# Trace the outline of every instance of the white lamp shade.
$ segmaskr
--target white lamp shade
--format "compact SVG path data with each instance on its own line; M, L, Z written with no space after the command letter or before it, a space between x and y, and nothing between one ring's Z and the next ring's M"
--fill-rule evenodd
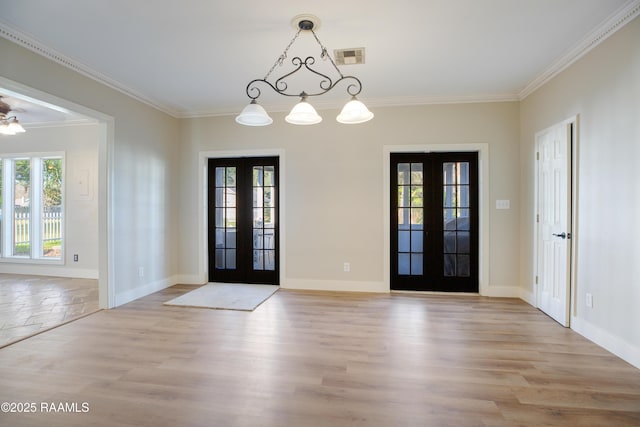
M23 133L25 132L25 130L18 121L14 118L9 124L7 128L10 133L10 134Z
M357 124L366 122L370 120L374 117L374 114L369 111L365 105L354 96L344 107L336 119L339 123L348 124Z
M293 107L290 113L285 118L286 121L291 124L302 125L310 125L319 123L322 121L322 117L318 115L314 107L303 99Z
M5 123L7 122L0 122L0 134L5 135L13 135L16 133L12 131L9 128L8 124Z
M253 99L250 104L245 107L240 114L235 118L236 122L242 125L251 126L264 126L269 125L274 121L267 113L263 107L258 104Z

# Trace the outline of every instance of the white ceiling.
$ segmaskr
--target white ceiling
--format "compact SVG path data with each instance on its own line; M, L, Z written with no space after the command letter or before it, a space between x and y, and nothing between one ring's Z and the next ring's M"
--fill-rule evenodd
M264 77L296 32L290 22L295 15L306 13L318 16L322 23L316 34L331 53L333 49L366 47L366 64L340 67L343 73L355 75L362 81L363 89L359 96L369 107L428 103L520 99L545 80L609 33L629 10L637 11L638 0L426 0L312 1L294 0L266 1L246 0L220 1L213 0L149 1L115 0L0 0L0 34L93 77L177 117L238 113L248 100L244 90L250 80ZM267 109L288 110L295 101L278 95L265 88L259 100ZM289 56L318 56L319 50L308 33L302 33ZM340 106L346 99L345 89L339 87L312 102L319 108ZM319 68L331 65L318 59Z

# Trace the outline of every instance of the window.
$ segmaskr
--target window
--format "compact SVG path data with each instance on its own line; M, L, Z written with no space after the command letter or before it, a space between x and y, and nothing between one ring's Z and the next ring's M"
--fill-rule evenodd
M0 159L0 258L7 260L62 260L62 251L64 239L63 226L63 185L64 167L63 156L59 154L36 155L17 155Z

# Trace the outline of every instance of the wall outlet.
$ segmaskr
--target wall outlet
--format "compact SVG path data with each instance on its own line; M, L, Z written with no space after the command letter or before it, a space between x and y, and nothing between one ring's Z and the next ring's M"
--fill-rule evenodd
M78 254L74 254L73 256L73 260L74 262L78 262L79 260L79 256Z
M593 295L590 293L586 293L586 306L590 308L593 308Z
M138 269L138 275L140 278L144 277L144 267L140 266Z
M350 272L350 264L349 262L346 262L343 264L343 268L344 272Z

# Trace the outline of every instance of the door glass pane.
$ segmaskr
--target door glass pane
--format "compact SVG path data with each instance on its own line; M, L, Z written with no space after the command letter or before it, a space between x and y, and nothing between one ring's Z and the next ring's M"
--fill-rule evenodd
M256 270L264 270L264 260L263 256L264 252L263 250L254 250L253 253L253 269Z
M421 185L419 186L412 185L410 188L411 188L411 206L414 207L422 207L423 205L423 188ZM403 187L406 188L408 187Z
M410 255L407 253L399 253L398 256L398 274L403 275L409 275L410 269Z
M458 209L458 217L456 223L456 228L459 230L470 230L470 226L469 209Z
M398 186L398 207L410 207L410 192L408 191L409 187L405 186Z
M458 179L459 184L468 185L469 183L469 163L467 162L461 162L457 163L459 170L459 181Z
M411 235L409 231L400 230L399 232L398 230L398 251L401 252L408 252L410 251L411 239Z
M216 167L215 176L215 243L215 269L223 269L232 270L236 269L236 251L237 244L236 240L237 232L236 183L236 167Z
M264 206L267 207L275 207L275 202L274 191L273 187L265 187L264 190Z
M443 217L444 225L443 223L444 230L455 230L456 228L456 209L444 209L443 213Z
M264 244L263 231L260 229L254 229L253 232L253 248L256 249L262 249L264 248Z
M470 199L469 162L450 162L443 164L443 202L445 208L443 212L444 229L443 234L444 276L470 277L470 255L471 247L470 224Z
M455 276L456 268L456 255L454 254L445 254L444 257L444 276L447 277Z
M231 248L235 249L236 247L236 228L228 228L226 232L226 240L225 244L226 248Z
M469 186L467 185L460 185L458 189L458 195L457 206L463 208L467 208L470 206L469 195Z
M414 252L419 252L419 253L423 252L423 231L419 230L420 231L411 231L411 251Z
M264 172L263 167L259 166L253 168L253 186L256 187L262 187L263 185L263 180Z
M423 167L422 163L411 163L411 181L410 183L415 185L419 185L423 184Z
M275 270L275 251L273 250L266 250L264 254L264 269L270 271Z
M273 229L267 229L265 230L264 241L264 248L267 249L275 249L275 230Z
M406 208L399 208L398 211L398 228L401 229L408 229L410 223L409 219L410 209Z
M264 211L264 218L265 228L274 228L275 226L275 208L265 208Z
M466 277L470 276L470 256L468 255L457 255L457 268L456 270L457 276Z
M397 167L397 172L398 174L397 179L398 185L409 185L410 183L409 172L410 168L410 164L408 163L399 163Z
M460 254L462 253L467 254L470 252L470 233L463 231L457 232L456 248L456 252Z
M228 269L235 269L236 267L236 250L234 249L226 249L225 252L225 258L226 256L225 264L225 268Z
M423 218L424 214L423 212L423 208L412 208L411 211L411 228L414 229L422 229L423 223Z
M275 178L275 167L273 166L265 166L264 169L264 186L267 187L274 187L276 183Z
M415 163L399 163L397 169L398 217L398 274L405 275L423 275L424 245L424 205L423 182L423 165L420 161Z
M455 253L456 251L456 232L454 231L445 231L444 234L444 239L443 252L446 253Z
M423 273L423 254L421 253L412 253L411 256L411 274L414 275L422 275Z
M224 257L224 249L216 249L215 252L215 268L218 269L224 269L225 264Z
M275 236L276 216L277 214L275 206L275 169L273 166L254 166L252 171L253 181L253 242L253 270L267 270L271 271L275 270L276 263L275 256Z

